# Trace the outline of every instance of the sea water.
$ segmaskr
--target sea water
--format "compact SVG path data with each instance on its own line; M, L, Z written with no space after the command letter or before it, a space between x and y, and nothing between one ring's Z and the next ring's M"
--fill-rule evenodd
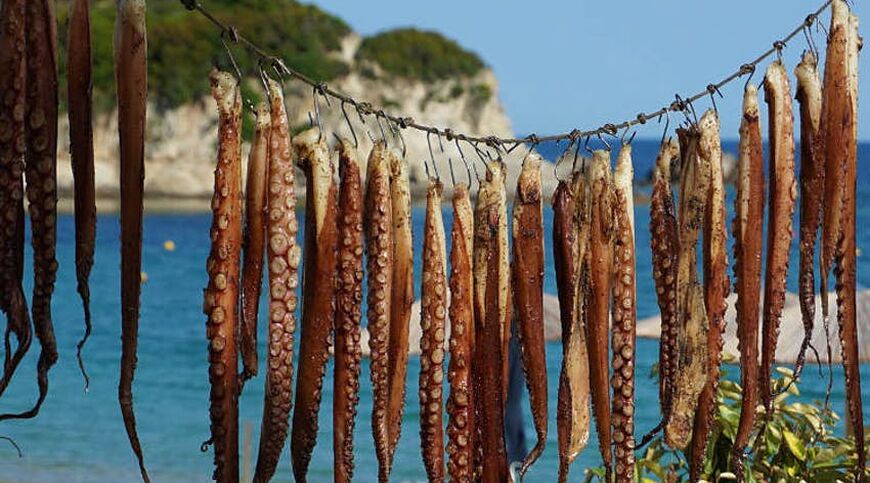
M117 400L120 349L118 216L112 213L99 216L95 264L91 280L94 331L83 353L92 383L87 393L75 360L75 345L83 332L82 309L75 288L73 217L61 216L58 221L58 256L60 267L52 311L61 358L50 374L50 391L41 412L35 420L0 422L0 436L13 437L25 453L20 459L14 449L0 440L0 482L118 482L139 480L138 469L123 426ZM146 464L154 482L206 482L212 474L212 452L200 453L200 444L209 438L207 359L205 319L201 312L203 288L206 284L205 263L209 248L210 214L147 214L144 223L143 268L148 280L143 284L138 366L134 386L135 411ZM405 417L391 481L426 481L420 454L417 386L419 359L413 355L409 360ZM636 403L636 435L643 434L660 420L657 383L649 376L658 356L658 341L639 339L637 350ZM355 482L376 481L377 462L371 435L371 390L368 361L363 360L360 402L355 432ZM555 481L558 462L555 416L561 349L558 342L547 343L550 429L546 451L527 475L527 481ZM648 205L636 206L638 318L658 314L650 268ZM309 482L328 482L332 476L332 436L331 432L332 370L331 361L324 384L317 444L310 467ZM263 397L265 345L265 302L261 302L260 346L261 374L246 385L240 401L240 436L250 427L255 463ZM0 400L0 413L29 409L37 394L34 369L39 349L36 340L11 385ZM858 200L858 248L870 248L870 230L863 229L870 221L870 170L859 163ZM582 481L585 468L601 464L593 425L589 444L572 466L571 481ZM804 370L800 399L809 402L823 399L826 385L813 365ZM644 178L652 167L658 146L655 142L635 141L636 180ZM556 293L551 242L552 210L545 208L547 258L545 288L548 293ZM843 414L842 369L835 367L832 407ZM292 481L287 441L274 481ZM870 286L870 263L867 256L858 256L858 287ZM421 253L423 209L414 208L415 253ZM870 365L861 366L865 412L870 411ZM797 243L793 244L788 290L797 290ZM534 433L526 402L522 401L528 447L534 444ZM448 239L452 222L448 205L443 208ZM735 378L740 374L736 366L724 366L726 377ZM417 257L415 290L419 297L420 256ZM552 160L558 148L545 146L542 153ZM175 241L175 251L164 250L165 240ZM860 145L862 157L870 156L870 145ZM725 144L725 151L737 152L733 142ZM733 190L729 189L728 209L732 212Z

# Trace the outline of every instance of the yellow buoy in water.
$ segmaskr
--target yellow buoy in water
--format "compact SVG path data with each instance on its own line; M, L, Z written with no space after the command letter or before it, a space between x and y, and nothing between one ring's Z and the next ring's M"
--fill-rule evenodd
M175 251L176 247L175 242L171 240L168 240L164 241L163 246L164 250L170 252Z
M140 274L140 283L143 284L147 283L148 281L148 275L145 271L141 271Z

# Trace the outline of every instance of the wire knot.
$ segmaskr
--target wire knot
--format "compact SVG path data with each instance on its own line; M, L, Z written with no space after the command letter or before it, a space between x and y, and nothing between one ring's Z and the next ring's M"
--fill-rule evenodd
M191 11L195 10L196 6L196 1L194 0L180 0L180 1L185 8L189 11Z
M777 50L777 51L781 51L785 48L786 44L783 40L776 40L773 44L773 48Z
M607 134L613 135L615 136L616 135L618 131L617 127L613 124L612 123L608 123L603 126L602 127L603 132Z
M581 135L581 131L576 128L571 131L569 135L569 139L573 142L575 142L579 139Z
M807 16L804 22L805 27L809 28L810 27L814 24L818 16L814 13L812 13L808 15Z
M534 134L529 134L526 139L529 142L534 146L534 145L538 145L540 141L537 135L533 133Z
M367 102L361 102L357 104L357 109L363 113L366 114L371 114L373 110L372 105L371 103Z
M646 124L646 123L648 119L647 115L644 113L638 113L636 117L637 121L642 125Z
M414 124L415 120L411 117L401 117L403 118L399 118L398 122L399 126L403 129L406 129L409 125Z
M444 136L447 140L448 141L452 141L455 137L453 130L449 128L445 128L444 131Z
M743 75L752 74L755 72L756 68L755 64L750 63L746 63L740 66L740 73L741 77Z
M315 91L319 94L324 96L325 97L326 96L326 92L328 88L327 84L325 82L321 82L314 86Z
M234 43L239 43L239 38L238 29L234 26L229 26L223 31L223 35L228 39Z

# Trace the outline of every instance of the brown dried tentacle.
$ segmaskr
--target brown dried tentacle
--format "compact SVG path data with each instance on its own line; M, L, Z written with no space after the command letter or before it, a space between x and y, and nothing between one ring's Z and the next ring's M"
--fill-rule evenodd
M613 427L615 482L634 482L635 459L634 454L634 384L636 360L635 342L636 336L636 261L634 235L633 173L630 144L624 144L619 152L613 178L614 192L614 216L615 222L613 255L612 308L612 364L613 372L611 382L613 390L611 421Z
M505 165L499 160L488 162L486 178L482 181L475 210L474 284L475 324L474 389L478 413L479 443L481 450L481 481L486 482L504 482L507 477L507 459L504 434L505 389L505 361L507 357L504 342L505 325L503 288L507 286L506 254L506 216L504 198L504 185Z
M378 478L380 482L387 482L390 470L388 406L389 394L388 363L389 354L390 320L393 272L393 226L390 199L389 167L384 142L377 142L373 147L368 160L364 216L366 255L368 278L367 315L371 363L370 365L373 399L372 429L379 467Z
M610 169L610 152L597 149L593 154L590 164L587 168L587 182L589 186L590 205L589 270L589 290L586 302L587 310L587 337L592 407L595 420L600 452L604 463L606 474L606 481L611 481L613 461L610 443L612 439L609 382L609 343L608 338L610 290L612 269L614 227L613 222L613 210L614 200Z
M292 406L294 334L296 327L296 311L298 304L298 272L302 250L297 241L297 235L295 170L287 116L280 83L269 81L269 103L270 107L267 157L266 228L269 293L266 369L263 412L258 455L254 477L255 482L269 481L273 476L287 437L290 410Z
M354 466L353 433L355 425L356 409L359 399L361 360L360 333L363 269L363 195L360 171L356 157L356 149L346 140L342 140L339 146L339 169L340 175L338 228L339 232L338 259L336 290L335 341L335 359L333 395L333 441L335 482L350 482L353 475Z
M587 186L585 177L578 171L571 182L560 181L553 196L553 247L562 332L562 361L559 384L557 410L557 429L559 449L559 482L567 481L569 467L586 445L589 437L589 364L586 340L585 314L586 282L586 257L589 233L589 222Z
M245 207L245 228L243 234L243 252L240 332L240 349L243 367L241 375L241 384L258 373L257 332L259 302L262 284L263 268L266 239L266 207L269 139L271 128L269 104L262 102L256 108L255 131L248 160Z
M726 301L730 288L727 272L728 259L727 254L727 234L725 204L725 190L723 177L719 122L716 110L710 109L702 117L699 123L700 134L699 153L710 167L710 184L708 190L703 226L703 263L706 312L709 325L707 336L708 366L705 386L699 397L690 453L690 481L696 481L700 479L716 409L716 399L720 374L720 363L724 340Z
M238 451L238 353L236 339L238 327L238 302L240 267L241 237L241 95L237 80L231 74L214 70L210 75L213 96L217 104L219 124L218 129L219 143L212 208L211 249L207 264L209 282L205 290L204 311L208 318L206 332L209 343L209 361L211 440L214 444L215 464L214 479L219 482L239 481Z
M306 194L302 324L300 337L299 364L291 438L291 456L295 481L305 482L311 455L316 444L319 410L323 384L332 336L335 305L335 284L337 240L337 188L334 181L334 169L325 141L319 128L315 127L296 136L293 146L306 177Z
M408 176L404 161L391 150L386 150L390 172L390 197L394 239L392 295L390 309L390 327L388 364L389 398L388 408L389 428L389 458L392 462L398 444L404 410L409 342L409 325L412 306L414 302L413 249L410 202L411 198Z
M546 446L548 409L546 355L545 350L543 308L544 246L541 175L541 160L537 155L531 154L525 158L518 180L513 212L512 232L514 248L513 252L512 281L514 305L517 316L519 341L524 376L529 394L531 412L537 435L537 442L523 462L520 472L523 476L540 456Z
M801 170L800 175L800 216L799 298L804 330L804 337L796 360L793 380L797 380L800 376L805 362L806 350L810 348L815 318L815 293L816 295L814 264L817 238L821 221L823 188L825 176L819 132L821 119L821 83L817 69L817 58L811 50L803 54L802 60L794 71L798 82L796 98L800 105Z
M737 190L733 227L735 258L736 317L742 388L741 413L734 440L731 468L741 483L744 477L743 463L745 450L753 428L758 397L758 331L761 282L761 259L764 207L764 174L762 145L756 87L750 83L744 92L743 113L740 130Z
M710 170L706 159L698 154L699 134L696 127L677 130L681 147L681 181L678 214L679 241L677 267L677 319L678 329L677 346L678 356L675 367L673 403L665 428L665 443L672 448L684 449L688 444L694 422L699 395L706 383L707 367L707 338L708 324L704 302L704 293L698 280L696 254L696 246L704 215L710 178Z
M448 421L447 434L448 473L451 481L471 483L474 452L473 440L477 427L473 408L472 373L472 358L474 347L473 280L472 268L473 224L473 215L467 185L461 184L454 187L450 288L451 295L449 312L451 328L448 378L450 393L447 404Z
M764 81L765 99L769 106L770 165L767 252L763 308L762 349L759 379L759 389L762 403L769 417L773 407L773 393L771 385L771 370L775 356L781 315L784 303L789 262L789 254L792 237L792 221L797 193L794 168L793 118L788 76L782 64L778 61L770 64Z
M443 188L439 181L430 181L427 191L426 216L424 231L421 297L421 323L419 392L420 406L420 437L424 465L429 482L444 482L444 442L442 418L442 401L445 349L444 345L447 304L446 253L444 228L441 212L441 195Z
M144 0L122 0L118 2L115 30L115 75L117 88L120 172L121 278L122 348L119 387L119 401L122 415L131 446L138 460L143 479L148 481L136 428L132 396L132 387L137 357L138 334L141 281L142 224L144 179L144 141L147 105L147 49ZM235 365L227 370L235 373Z
M89 2L85 0L74 0L70 9L67 49L67 64L68 108L71 164L74 183L74 201L77 289L83 304L85 328L84 335L77 345L77 360L85 381L86 391L89 384L82 357L82 350L91 333L90 293L89 280L94 258L96 227L95 174L92 117L92 65Z
M8 316L4 337L5 346L3 374L0 380L0 396L5 391L19 364L30 347L32 336L27 305L22 285L24 249L24 234L23 207L24 187L23 182L25 143L26 68L25 55L25 2L21 0L5 0L0 11L0 89L4 94L0 111L0 309ZM13 333L16 339L16 349L12 352L11 339Z

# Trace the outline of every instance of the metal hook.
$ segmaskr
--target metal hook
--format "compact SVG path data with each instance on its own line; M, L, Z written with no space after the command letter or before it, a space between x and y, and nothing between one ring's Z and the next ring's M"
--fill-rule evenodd
M716 84L708 84L706 89L710 96L712 107L718 116L718 109L715 98L715 94L718 94L720 98L724 97Z
M364 127L367 135L371 143L375 144L376 142L369 129L365 119L363 115L363 106L357 103L354 106L357 112L359 120Z
M393 121L388 123L389 128L393 136L394 140L398 140L401 143L402 147L401 153L403 158L405 158L407 153L407 146L405 142L404 138L398 125Z
M584 144L584 150L591 155L592 153L593 155L593 150L589 147L589 143L591 138L591 134L587 135Z
M608 141L600 134L602 133L598 133L597 136L600 141L605 145L608 152L612 151L612 147Z
M748 74L747 78L744 85L744 91L747 89L756 70L756 65L753 63L748 63L742 65L740 69L740 76Z
M341 108L342 112L353 138L354 142L354 147L357 148L359 147L359 144L357 135L346 110L346 102L343 101L341 104Z
M314 86L313 91L314 113L314 119L313 123L309 112L309 120L313 128L315 121L319 131L318 143L322 140L323 136L323 129L320 116L320 108L318 98L317 96L318 92L318 88Z
M434 157L434 154L431 143L431 135L434 134L430 131L431 132L427 132L427 144L430 156L431 161L433 166L433 170L435 171L435 179L440 181L440 177L438 175L437 168ZM427 178L432 179L428 166L424 160L424 164L426 169Z
M773 43L773 47L776 51L777 57L777 61L781 63L782 61L782 51L786 46L786 45L785 41L781 40L777 40Z
M810 51L814 56L817 63L819 59L819 53L814 39L812 35L811 27L813 22L815 21L815 17L811 15L808 17L803 29L802 29Z
M662 114L665 115L666 119L665 126L661 137L660 144L664 144L667 134L669 126L670 119L669 115L669 111ZM658 122L660 123L661 121L662 115L660 115L659 118Z
M570 143L562 154L558 158L554 164L553 170L554 176L557 181L564 181L559 177L558 170L560 165L567 156L574 146L577 140L573 139L570 142Z
M633 130L632 133L627 142L625 140L627 134L631 128L628 124L623 131L623 132L620 138L620 142L624 147L624 145L631 144L637 132L636 130Z
M383 111L377 111L379 112L375 113L375 118L379 128L381 132L382 138L383 141L386 146L389 146L382 123L381 122L381 116L384 114Z
M463 151L462 151L461 147L459 143L459 138L454 138L455 145L466 168L468 181L468 185L471 186L471 170L468 162ZM464 140L464 135L463 138Z

